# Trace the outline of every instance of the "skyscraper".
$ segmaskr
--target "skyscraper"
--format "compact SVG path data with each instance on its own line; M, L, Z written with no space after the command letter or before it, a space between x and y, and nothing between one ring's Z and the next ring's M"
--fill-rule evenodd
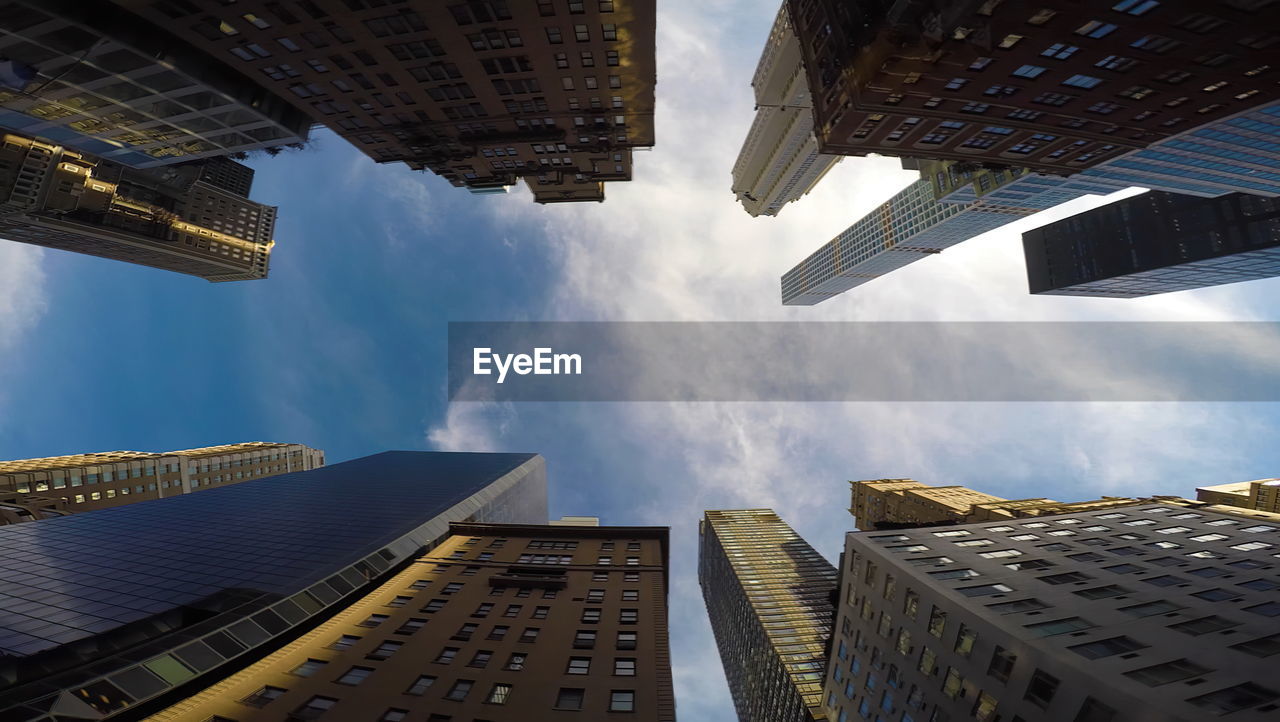
M105 0L11 0L0 4L0 57L7 59L6 72L0 75L0 127L129 167L146 168L306 141L311 122L309 117L226 64L167 32L168 22L155 25L121 12Z
M1140 503L1148 500L1128 497L1112 497L1076 502L1060 502L1044 498L1031 498L1011 500L960 486L932 486L910 479L851 481L851 502L850 513L854 516L856 528L866 531L988 521L1108 509Z
M453 183L479 193L503 192L523 177L539 203L604 200L604 183L632 178L632 150L654 145L655 0L577 0L573 2L485 0L442 2L415 0L390 7L380 2L317 0L300 3L245 1L229 6L148 0L113 0L120 6L173 31L193 46L219 58L346 139L377 162L403 162L417 170L429 169Z
M1215 504L1280 514L1280 480L1275 478L1200 487L1195 490L1197 500Z
M136 716L152 701L183 684L195 688L260 655L264 646L288 640L296 628L321 621L348 597L363 595L448 535L449 522L538 523L546 521L546 481L543 460L536 455L388 452L365 458L172 498L35 523L1 526L0 591L6 601L0 627L0 718L7 720L47 719L49 715L97 719L123 711Z
M676 720L667 629L668 530L664 527L453 523L446 540L311 632L215 685L150 717L156 722L200 722L211 719L282 719L385 720L594 720L627 719L669 722Z
M1273 720L1280 692L1264 660L1280 652L1274 552L1280 514L1265 522L1190 503L1147 502L1120 509L1083 511L1033 519L847 535L842 562L837 625L825 685L825 704L832 719L1029 721L1132 722L1211 719L1226 715L1243 720Z
M1114 181L1077 175L1068 178L1031 173L1021 168L987 170L964 164L928 161L903 163L920 171L920 178L820 248L781 277L781 297L784 305L815 305L855 287L989 231L1084 195L1109 193L1124 187Z
M778 214L784 205L807 194L842 156L821 154L813 130L812 102L801 60L801 50L791 26L785 2L779 10L752 80L756 106L756 116L733 168L733 190L746 211L753 216Z
M73 513L120 506L140 501L174 496L279 474L313 469L324 465L324 452L298 444L247 442L167 452L114 451L0 462L0 525L63 516Z
M4 133L0 156L0 236L8 239L198 276L212 282L260 279L268 276L277 208L249 200L241 191L249 188L253 171L229 160L219 159L141 170L104 162L68 148L26 136Z
M1280 276L1280 200L1241 194L1207 198L1153 191L1084 212L1022 234L1030 292L1036 294L1128 298Z
M1193 0L1048 0L1032 6L986 0L879 0L854 4L838 0L788 0L814 103L815 128L822 153L869 154L991 162L1057 174L1072 174L1212 121L1280 101L1273 75L1277 70L1277 42L1272 30L1280 25L1280 6L1266 0L1229 0L1207 4Z
M700 525L699 580L739 722L803 722L827 719L823 712L821 695L826 643L830 635L837 570L769 509L707 511Z

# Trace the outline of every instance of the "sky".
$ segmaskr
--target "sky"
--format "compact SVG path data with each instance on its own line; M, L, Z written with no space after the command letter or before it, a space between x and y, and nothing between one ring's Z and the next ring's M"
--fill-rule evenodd
M79 255L0 241L0 459L123 449L166 450L250 440L297 442L325 449L330 463L389 449L539 452L547 459L552 513L596 515L605 523L672 527L672 654L681 719L726 722L734 716L696 580L697 524L702 509L772 507L828 558L834 560L851 525L848 480L905 476L933 484L962 484L1001 496L1083 499L1105 494L1193 494L1196 486L1280 475L1280 408L1268 403L642 403L518 404L446 403L445 334L448 321L593 320L624 321L1276 321L1279 279L1131 300L1028 296L1018 236L1027 220L975 239L815 307L782 307L778 295L779 275L912 180L893 158L846 158L814 191L773 218L750 218L730 193L730 169L753 116L750 79L778 3L705 0L659 4L657 147L636 154L634 181L608 184L606 203L537 206L523 186L504 196L473 196L429 174L376 164L327 130L318 132L309 149L254 159L254 199L281 207L269 280L225 284ZM1092 383L1097 349L1082 349L1041 372L1066 385ZM1240 343L1239 354L1269 355L1276 339L1263 333ZM833 362L853 373L876 349L852 348ZM1036 218L1036 224L1105 202L1084 198ZM759 356L760 374L787 374L786 364Z

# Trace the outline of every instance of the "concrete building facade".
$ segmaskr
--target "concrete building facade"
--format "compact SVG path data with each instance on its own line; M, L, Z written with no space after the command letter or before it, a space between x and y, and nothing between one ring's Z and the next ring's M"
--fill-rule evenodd
M268 276L277 208L255 202L237 192L252 182L250 170L227 159L141 170L104 162L62 146L11 133L4 135L0 155L0 236L10 240L102 257L197 276L212 282L262 279Z
M1154 191L1115 202L1026 232L1022 236L1030 292L1036 294L1122 298L1131 298L1280 276L1280 200L1236 193L1211 199Z
M377 455L167 499L28 524L0 525L0 592L6 603L0 622L0 720L140 718L225 677L370 592L449 535L449 522L542 523L547 519L545 465L533 454L476 454L429 452L387 452Z
M0 463L0 524L30 521L119 506L151 499L163 498L280 474L313 469L324 465L324 451L297 444L263 442L239 443L168 452L117 451L6 461Z
M836 581L836 569L801 538L770 509L707 511L700 524L699 581L739 722L805 722L824 719L821 694L826 641L831 635L832 595Z
M119 6L169 28L192 45L232 66L340 135L378 162L403 162L416 170L431 170L455 185L481 193L502 193L523 177L539 203L604 200L604 183L632 178L632 150L654 145L655 7L653 0L543 0L532 4L498 0L442 2L415 0L391 6L381 2L329 0L223 3L162 0L114 0Z
M147 168L306 141L312 122L306 115L222 62L192 47L158 26L120 12L111 3L76 0L21 0L0 3L0 55L9 60L9 70L0 84L0 127L134 168Z
M801 59L799 43L791 27L785 2L776 17L752 80L756 106L756 115L732 171L732 190L750 216L776 216L785 205L806 195L842 156L820 153L813 131L812 103Z
M147 718L155 722L200 722L211 719L429 720L439 722L554 720L675 720L667 621L668 531L665 527L617 527L582 525L523 525L454 523L446 540L421 556L388 581L297 640L213 686Z
M979 720L983 722L1159 722L1203 720L1226 716L1242 720L1274 720L1280 695L1266 661L1280 652L1275 620L1280 614L1275 552L1280 533L1280 515L1265 522L1193 503L1146 502L1119 509L1086 511L1021 520L847 535L841 565L840 600L825 686L825 705L833 720Z

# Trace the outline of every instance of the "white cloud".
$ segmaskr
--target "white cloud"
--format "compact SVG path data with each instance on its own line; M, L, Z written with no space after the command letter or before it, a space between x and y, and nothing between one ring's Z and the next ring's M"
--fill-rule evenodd
M8 351L16 347L25 334L35 326L46 310L45 277L41 264L45 251L39 247L6 241L0 243L0 351Z

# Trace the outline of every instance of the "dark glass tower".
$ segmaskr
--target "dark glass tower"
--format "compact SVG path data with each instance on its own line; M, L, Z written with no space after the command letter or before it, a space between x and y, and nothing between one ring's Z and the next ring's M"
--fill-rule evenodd
M292 473L176 497L0 529L0 683L0 719L99 718L127 709L136 717L148 701L217 669L250 660L310 621L325 618L348 596L359 596L449 535L449 522L544 523L547 517L545 465L538 455L413 452L394 451L308 471Z
M770 509L707 511L700 527L699 579L739 722L804 722L826 719L821 699L826 643L830 636L837 570Z
M1153 191L1085 212L1025 233L1023 238L1030 292L1040 294L1128 298L1280 276L1280 200L1242 194L1208 198Z

